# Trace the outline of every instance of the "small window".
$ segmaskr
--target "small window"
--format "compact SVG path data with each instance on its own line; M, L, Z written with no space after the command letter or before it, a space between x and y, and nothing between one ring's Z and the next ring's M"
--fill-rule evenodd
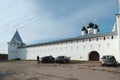
M91 41L91 39L88 40Z
M105 36L103 39L105 40Z
M111 40L112 39L115 37L111 36Z
M98 41L98 38L96 38L96 41Z
M78 39L76 42L78 43Z
M84 40L83 41L84 43Z

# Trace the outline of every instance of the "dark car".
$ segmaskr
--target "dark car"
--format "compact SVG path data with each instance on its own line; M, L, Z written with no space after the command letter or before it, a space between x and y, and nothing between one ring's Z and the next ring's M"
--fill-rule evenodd
M70 57L64 56L58 56L55 61L57 63L69 63L70 61Z
M41 63L54 63L55 62L55 58L54 57L50 55L51 56L46 56L41 58Z
M105 55L107 56L103 56L101 62L102 66L112 66L116 67L117 63L115 57L111 55Z

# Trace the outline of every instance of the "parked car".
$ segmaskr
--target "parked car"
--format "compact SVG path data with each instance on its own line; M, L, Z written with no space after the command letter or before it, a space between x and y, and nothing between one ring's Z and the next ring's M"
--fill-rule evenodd
M55 58L54 57L50 55L51 56L46 56L41 58L41 63L54 63L55 62Z
M64 56L58 56L55 61L57 63L69 63L70 61L70 57Z
M116 67L117 65L117 63L115 57L111 55L105 55L104 57L103 55L101 62L102 66L112 66Z

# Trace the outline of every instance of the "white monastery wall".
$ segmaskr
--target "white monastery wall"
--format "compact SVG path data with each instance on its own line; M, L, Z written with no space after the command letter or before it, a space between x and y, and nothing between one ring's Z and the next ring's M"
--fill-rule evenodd
M87 60L85 61L89 60L89 56L90 52L95 51L99 52L100 58L104 55L113 55L115 56L117 60L119 60L118 57L119 56L118 51L118 45L117 47L118 42L117 35L114 35L113 38L111 34L111 36L109 36L94 38L89 39L77 40L64 42L60 42L51 44L47 44L43 45L35 46L24 48L18 48L19 50L20 57L23 59L32 60L36 60L36 56L40 55L39 56L41 57L51 55L55 57L63 55L70 56L72 60Z

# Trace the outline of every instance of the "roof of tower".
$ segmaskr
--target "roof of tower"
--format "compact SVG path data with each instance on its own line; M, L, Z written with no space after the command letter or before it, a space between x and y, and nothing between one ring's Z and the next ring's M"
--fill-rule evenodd
M90 22L91 23L89 23L87 28L93 28L94 26L94 24Z
M16 31L10 42L13 43L23 43L23 42L20 36L18 31Z

